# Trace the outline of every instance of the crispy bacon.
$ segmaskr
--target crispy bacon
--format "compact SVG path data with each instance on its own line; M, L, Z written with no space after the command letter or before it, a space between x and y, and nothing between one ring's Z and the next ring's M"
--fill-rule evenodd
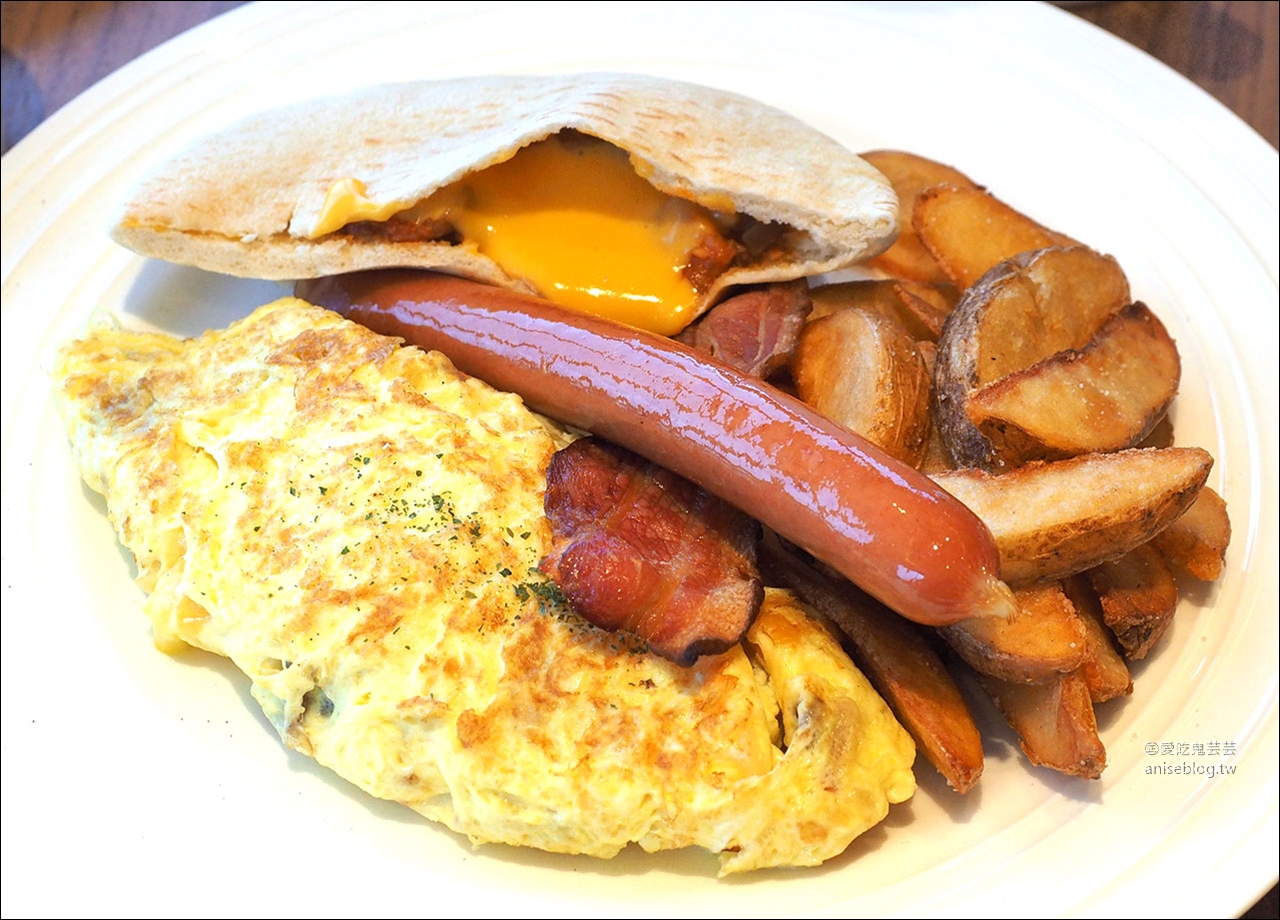
M758 612L764 593L755 562L756 523L752 519L686 480L619 447L597 438L582 438L555 455L548 470L545 509L554 533L553 548L541 565L583 617L603 629L629 631L646 641L653 652L681 664L692 664L700 655L721 652L738 642Z
M801 329L811 308L807 285L802 281L786 284L774 284L734 296L713 307L700 322L680 336L683 341L744 372L763 379L789 364L794 354Z

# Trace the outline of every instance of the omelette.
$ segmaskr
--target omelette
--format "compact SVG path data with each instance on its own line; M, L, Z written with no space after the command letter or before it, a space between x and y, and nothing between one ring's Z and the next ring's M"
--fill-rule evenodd
M684 668L651 654L634 639L597 629L575 614L537 568L552 541L543 510L544 474L553 452L574 437L509 395L458 373L442 355L408 347L299 300L286 297L227 328L185 341L101 324L62 348L54 371L57 401L85 482L103 495L120 542L132 552L156 644L165 652L193 646L228 657L250 678L253 696L288 746L315 758L373 796L398 801L480 844L493 842L608 858L633 842L648 851L697 846L719 854L721 875L765 867L815 865L833 856L914 792L912 741L826 628L785 592L770 589L744 644Z

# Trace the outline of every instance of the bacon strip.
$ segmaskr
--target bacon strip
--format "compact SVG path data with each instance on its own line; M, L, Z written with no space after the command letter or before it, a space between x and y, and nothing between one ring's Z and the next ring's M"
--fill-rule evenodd
M683 665L691 664L701 655L721 652L737 643L753 621L764 596L755 561L756 522L686 480L619 447L596 438L582 438L555 455L548 470L545 509L554 533L553 547L541 566L585 618L602 629L630 631L648 643L651 651Z

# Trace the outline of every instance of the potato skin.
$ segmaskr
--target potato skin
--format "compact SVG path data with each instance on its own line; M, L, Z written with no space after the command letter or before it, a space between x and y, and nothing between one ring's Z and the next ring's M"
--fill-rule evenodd
M977 361L976 310L966 304L966 297L949 318L938 343L934 375L934 404L933 421L946 455L953 467L959 469L974 468L997 471L1001 467L996 459L994 449L987 437L970 421L964 410L966 398L973 386Z
M1153 544L1176 569L1203 581L1213 581L1220 577L1224 568L1225 556L1231 538L1231 525L1225 501L1214 489L1207 486L1201 489L1193 505L1171 525L1153 538Z
M967 289L947 319L939 339L934 379L936 407L935 422L952 463L958 468L976 467L996 472L1014 465L976 425L969 412L971 397L977 390L1061 353L1086 347L1103 325L1130 302L1127 279L1114 259L1080 246L1024 252L995 266Z
M808 323L801 335L792 372L800 398L828 418L868 439L895 458L917 468L925 455L930 428L931 379L917 344L896 320L870 310L845 307Z
M1132 660L1143 659L1168 629L1175 614L1179 596L1174 574L1159 549L1147 542L1119 559L1100 565L1089 571L1088 577L1099 598L1105 622L1114 634L1126 657Z
M1058 582L1017 588L1018 613L1006 619L988 618L965 620L938 630L955 652L976 671L1005 681L1034 682L1049 680L1074 671L1086 662L1086 626Z
M1053 247L1069 247L1079 245L1073 238L1045 227L979 187L941 184L923 190L916 196L911 219L912 228L925 249L936 261L948 278L961 290L968 288L994 266L1021 253Z
M1064 458L1084 453L1125 449L1141 442L1165 416L1180 384L1181 368L1177 347L1160 320L1141 302L1131 304L1112 316L1083 348L1063 350L1024 369L1009 374L968 394L965 413L993 446L996 456L1007 465L1016 466L1032 460Z
M1088 685L1081 673L1073 672L1051 681L1040 683L1020 683L1000 680L980 674L981 685L1019 736L1023 752L1031 763L1081 778L1098 779L1106 765L1106 750L1098 734L1096 716Z
M1195 501L1213 464L1210 455L1198 447L1196 448L1134 449L1112 453L1087 455L1053 462L1035 462L997 476L976 469L930 473L932 479L974 511L991 531L1000 553L1002 578L1014 586L1066 577L1121 557L1170 525Z
M978 185L966 175L953 167L910 152L895 150L875 150L862 153L861 157L882 173L892 185L898 200L899 237L891 247L871 261L871 265L893 276L929 284L951 284L951 279L923 244L913 224L913 215L917 199L927 189L940 185L977 190Z

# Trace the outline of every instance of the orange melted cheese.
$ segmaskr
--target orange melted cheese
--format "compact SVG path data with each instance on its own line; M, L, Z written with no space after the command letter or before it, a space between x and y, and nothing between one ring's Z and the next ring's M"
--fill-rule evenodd
M544 297L568 307L609 318L665 335L676 334L694 318L698 292L684 273L692 253L707 236L722 237L709 211L695 203L664 194L638 175L625 151L603 141L571 133L532 144L508 160L469 175L410 208L394 203L381 204L368 198L363 184L351 178L337 182L328 194L318 232L331 232L357 220L385 220L391 217L447 219L467 243L498 264L509 275L529 281Z
M322 206L320 219L309 237L314 239L332 233L353 222L370 220L375 221L385 221L403 209L403 204L399 202L378 203L368 197L365 183L352 177L337 181L330 189Z

